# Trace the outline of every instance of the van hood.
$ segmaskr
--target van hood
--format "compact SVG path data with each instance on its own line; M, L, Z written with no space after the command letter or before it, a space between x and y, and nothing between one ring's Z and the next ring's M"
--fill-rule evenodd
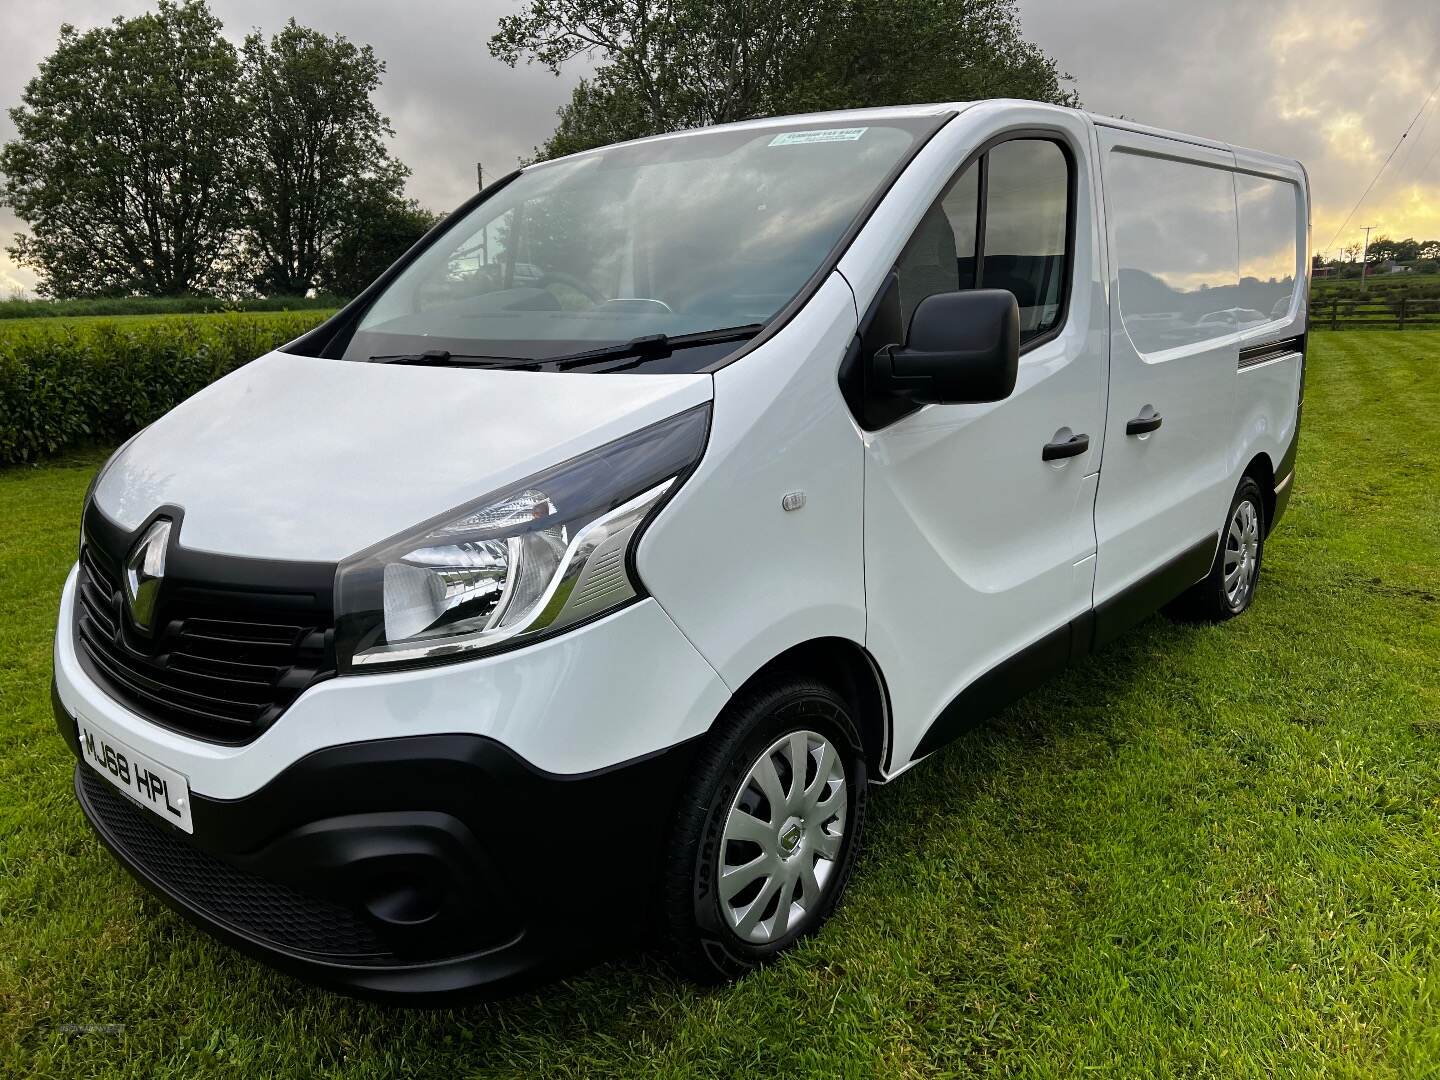
M498 488L712 398L710 375L613 375L416 367L341 361L271 353L218 380L151 425L115 456L95 489L95 502L106 516L132 531L164 504L184 510L181 544L188 549L257 558L333 562Z

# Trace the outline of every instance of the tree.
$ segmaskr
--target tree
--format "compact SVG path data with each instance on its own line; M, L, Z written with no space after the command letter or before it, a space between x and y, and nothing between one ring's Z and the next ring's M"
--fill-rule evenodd
M592 78L580 82L560 114L556 132L538 153L546 158L609 142L676 129L797 111L1001 96L1079 104L1052 60L1022 37L1014 0L753 0L675 0L662 6L634 0L529 0L520 12L504 17L489 44L492 54L508 64L536 60L557 73L566 62L582 55L601 59Z
M1013 0L865 0L836 4L829 18L823 21L802 73L778 104L777 113L1003 97L1028 99L1079 107L1078 93L1066 84L1072 81L1041 49L1024 38Z
M220 36L220 25L202 0L162 1L154 12L81 33L68 23L61 30L58 47L24 89L21 105L9 111L19 135L0 151L0 199L30 226L31 236L17 236L9 254L39 273L38 291L50 297L115 294L170 295L222 287L232 251L242 191L235 163L246 112L235 91L239 73L237 51Z
M357 46L340 35L330 36L296 24L293 18L268 41L258 31L245 38L242 55L245 100L253 120L243 147L243 171L246 182L244 221L246 246L256 263L254 283L262 292L299 296L317 284L337 248L358 225L352 209L357 202L393 216L409 170L390 157L384 140L394 132L369 97L379 86L385 66L370 46Z
M336 241L328 252L317 278L317 284L322 290L341 296L356 296L429 230L438 220L437 216L421 208L417 202L400 198L382 185L376 185L350 203Z
M1373 264L1382 264L1388 262L1412 262L1420 257L1421 243L1411 238L1400 240L1393 240L1388 237L1380 236L1372 240L1369 246L1367 261Z

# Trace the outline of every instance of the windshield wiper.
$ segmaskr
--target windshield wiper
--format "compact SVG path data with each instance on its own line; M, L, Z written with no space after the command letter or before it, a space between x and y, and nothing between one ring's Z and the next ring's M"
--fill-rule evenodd
M688 348L750 339L763 330L763 324L753 323L737 326L675 336L660 334L638 337L622 343L560 356L535 358L453 353L439 348L416 353L369 356L369 362L424 366L470 366L491 369L516 369L550 367L557 371L613 360L634 359L635 363ZM632 365L620 363L617 368Z
M376 355L368 358L368 362L423 366L477 366L489 368L510 368L533 367L545 361L520 357L452 353L447 350L435 349L417 353Z
M763 324L754 323L743 325L675 336L660 334L638 337L623 343L546 359L540 362L555 365L557 371L612 359L635 358L647 359L653 356L663 356L678 350L712 344L746 340L757 335L763 328Z

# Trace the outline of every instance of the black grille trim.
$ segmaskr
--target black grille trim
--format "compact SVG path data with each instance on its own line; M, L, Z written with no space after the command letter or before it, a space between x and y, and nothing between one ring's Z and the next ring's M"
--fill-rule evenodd
M151 636L136 630L125 609L121 583L125 557L150 523L127 533L91 507L87 509L77 581L74 627L78 655L88 674L117 700L152 722L190 736L227 745L247 744L271 726L307 688L335 674L332 595L333 567L304 564L269 564L187 551L172 541ZM160 511L179 525L179 510Z
M379 966L403 965L358 913L333 902L305 895L286 885L257 877L187 843L167 824L149 821L149 813L129 800L82 762L76 765L76 788L83 810L104 841L134 873L181 905L239 936L288 953L322 961Z
M1304 353L1304 337L1294 337L1258 345L1250 346L1240 350L1238 361L1238 369L1243 370L1295 353Z

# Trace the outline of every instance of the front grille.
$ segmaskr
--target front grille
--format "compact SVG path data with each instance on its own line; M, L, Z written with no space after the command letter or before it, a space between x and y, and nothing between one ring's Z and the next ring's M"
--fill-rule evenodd
M89 817L120 856L184 904L233 932L286 951L315 958L380 965L401 963L359 916L345 907L303 894L287 886L256 877L186 843L170 827L147 820L150 816L82 763L78 765L80 797Z
M118 575L88 542L81 553L77 590L76 632L88 672L118 699L149 720L193 736L229 744L246 743L261 734L310 684L334 674L333 635L316 617L313 605L287 605L284 595L180 586L163 593L154 637L146 640L127 623Z

